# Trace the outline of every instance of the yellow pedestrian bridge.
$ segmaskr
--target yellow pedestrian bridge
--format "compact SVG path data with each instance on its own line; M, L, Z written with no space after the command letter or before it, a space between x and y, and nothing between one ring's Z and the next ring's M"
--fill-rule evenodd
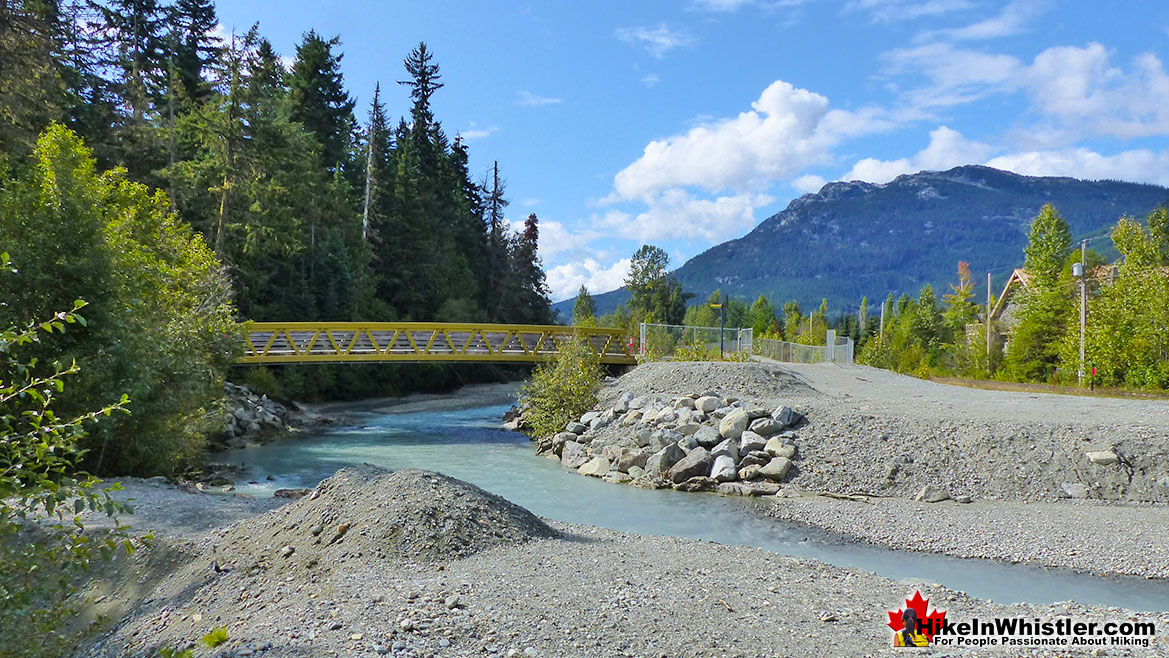
M358 362L538 362L553 359L562 347L580 337L592 348L602 364L631 365L637 363L627 335L621 329L572 327L568 326L421 322L249 322L242 325L244 354L237 361L246 364L335 363Z

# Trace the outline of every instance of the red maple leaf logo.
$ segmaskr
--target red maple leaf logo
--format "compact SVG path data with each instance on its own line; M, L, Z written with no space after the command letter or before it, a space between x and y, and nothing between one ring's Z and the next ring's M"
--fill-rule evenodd
M900 631L905 627L901 616L906 608L911 608L916 612L918 618L922 623L922 633L926 636L927 640L932 641L936 631L940 630L946 614L944 610L933 609L929 611L929 599L923 599L919 591L915 590L914 597L905 599L906 607L888 612L889 620L888 625L895 633Z

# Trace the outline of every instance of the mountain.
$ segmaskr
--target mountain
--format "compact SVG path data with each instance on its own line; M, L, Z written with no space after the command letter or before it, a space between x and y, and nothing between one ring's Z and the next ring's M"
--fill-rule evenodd
M1013 268L1020 267L1031 221L1044 203L1052 203L1069 224L1074 238L1104 235L1123 213L1141 217L1169 199L1169 188L1117 181L1086 181L1063 177L1030 177L982 166L962 166L943 172L927 171L898 177L890 183L834 182L792 201L786 209L768 218L743 237L714 246L690 260L673 273L686 290L704 299L717 288L749 302L764 293L777 305L796 298L806 312L827 297L831 310L855 309L865 295L875 304L890 293L916 295L925 283L932 283L940 296L955 279L958 260L968 261L979 285L988 271L995 273L995 294ZM608 312L629 295L620 290L596 296L599 312ZM1099 252L1113 255L1109 241L1088 244ZM986 289L980 286L975 299L985 299ZM565 315L571 315L572 300L567 301Z

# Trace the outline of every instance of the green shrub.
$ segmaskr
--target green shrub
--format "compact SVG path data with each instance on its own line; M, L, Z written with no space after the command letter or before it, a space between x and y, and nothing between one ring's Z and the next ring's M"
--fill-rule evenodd
M228 635L226 627L216 627L209 633L205 635L202 639L203 644L210 648L214 648L224 643L228 640Z
M124 411L126 397L101 409L70 418L59 418L52 408L54 396L64 390L63 379L79 371L77 365L48 364L16 355L40 342L41 334L61 333L68 324L85 324L76 311L85 304L76 301L71 312L58 312L48 321L0 329L0 639L2 655L28 657L62 655L70 643L59 630L76 612L76 602L69 597L75 593L78 574L87 570L96 554L108 559L117 548L134 549L122 525L101 533L84 533L78 516L83 510L102 511L112 517L132 510L109 495L120 486L98 489L99 480L73 470L83 454L78 442L85 434L83 426L115 411ZM11 273L7 254L0 254L0 278Z
M605 374L594 350L581 338L562 345L555 360L535 367L530 381L521 389L520 404L529 408L524 420L535 436L547 436L563 430L567 423L577 419L597 402L596 393Z
M61 125L53 125L39 138L29 166L0 175L0 232L7 250L20 259L20 286L4 286L4 304L0 304L0 327L21 324L28 318L47 317L79 297L86 300L90 328L49 343L30 346L29 357L46 361L77 362L82 368L58 403L58 412L71 417L114 403L123 392L131 397L133 415L120 416L94 430L81 446L90 448L85 464L96 472L148 475L171 472L199 458L213 418L208 409L222 394L222 375L238 348L226 271L202 239L177 218L165 194L128 180L121 171L101 172L79 138Z

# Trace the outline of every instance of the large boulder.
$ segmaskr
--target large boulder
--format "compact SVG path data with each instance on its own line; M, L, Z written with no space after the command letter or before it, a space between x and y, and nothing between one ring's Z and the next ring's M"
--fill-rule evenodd
M630 409L629 404L634 398L633 394L628 392L623 392L618 397L614 404L613 408L616 413L624 413Z
M749 427L749 416L747 411L740 408L736 408L723 417L719 425L719 434L725 439L733 439L738 441L743 433Z
M739 442L739 455L745 455L753 451L763 450L766 444L766 439L762 436L751 430L747 430L741 434Z
M652 402L651 398L644 396L640 396L634 398L628 402L628 409L635 410L643 409Z
M795 427L803 420L803 416L790 407L786 406L782 406L772 411L772 418L784 429Z
M595 477L602 477L609 472L610 468L609 464L609 460L602 456L594 457L577 470L583 475Z
M674 489L680 491L693 492L712 491L718 483L711 478L704 476L698 476L689 479L684 482L675 484Z
M780 489L779 485L767 482L754 482L750 483L742 482L724 482L717 486L716 491L719 495L728 496L736 495L741 496L763 496L776 494Z
M694 434L702 426L697 422L680 423L674 430L684 436L689 436Z
M739 460L740 449L738 441L734 439L726 439L714 447L710 452L716 459L721 456L727 456L736 464Z
M588 411L582 415L580 419L580 423L587 426L595 419L601 415L601 413L597 411Z
M773 419L769 418L759 418L751 422L749 426L750 431L755 433L762 437L767 438L779 433L782 429L779 423Z
M565 431L574 434L579 435L584 434L587 429L586 425L576 422L568 422L565 428Z
M712 478L719 482L727 482L737 479L737 472L734 460L726 454L715 457L710 474Z
M677 444L687 455L693 449L700 447L699 443L694 436L686 436L679 440Z
M711 427L703 425L698 428L690 437L699 445L705 448L712 448L720 443L724 438L716 430Z
M583 445L575 441L568 441L563 444L561 455L561 462L566 468L577 469L589 460Z
M682 397L675 400L674 405L675 409L695 409L695 399L688 397Z
M720 407L720 399L715 396L702 396L695 400L695 409L707 414L712 412Z
M790 459L781 457L773 459L759 470L758 474L762 477L769 480L777 482L782 481L787 475L790 470L792 463Z
M677 485L693 477L705 476L710 472L714 459L710 452L703 447L693 448L687 455L672 466L667 473L667 478Z
M636 467L644 467L647 462L649 453L640 449L636 450L627 448L623 448L617 457L616 462L616 470L623 473L629 473L631 468Z
M760 471L762 469L762 465L758 464L750 464L739 469L738 473L738 477L740 480L747 481L755 480L761 478Z
M764 451L760 450L755 450L746 454L742 454L740 459L739 466L743 467L751 465L757 465L761 466L766 464L772 459L771 455Z
M789 459L793 459L796 453L796 449L794 445L784 443L779 437L774 437L768 440L764 448L765 452L775 458L781 457Z
M669 472L670 468L686 456L686 454L677 444L671 444L653 454L648 458L644 467L647 473L654 476L660 476L665 475Z

